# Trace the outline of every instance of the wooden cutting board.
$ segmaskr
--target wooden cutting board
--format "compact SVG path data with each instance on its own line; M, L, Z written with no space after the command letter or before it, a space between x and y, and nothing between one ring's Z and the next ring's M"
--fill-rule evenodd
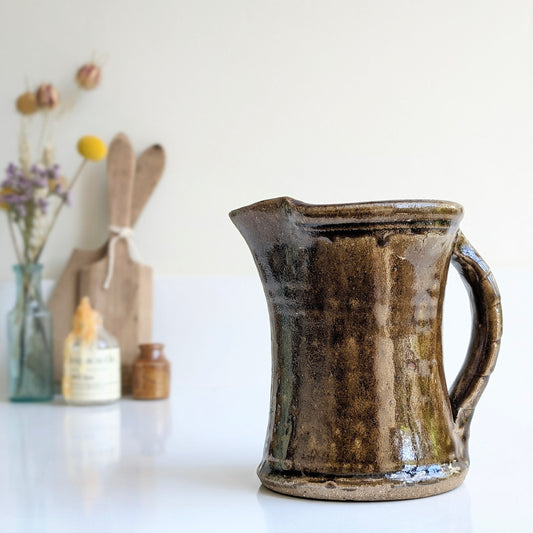
M96 250L86 250L74 249L65 269L56 285L49 303L49 307L54 316L54 377L56 382L60 381L62 373L63 357L63 343L72 326L72 317L82 296L80 284L80 272L93 263L97 263L106 257L109 244L109 240ZM132 200L129 204L130 216L130 226L133 227L161 177L165 166L165 153L161 145L155 144L146 149L137 159L135 167L135 175L130 196ZM118 214L111 212L115 210L122 210L121 203L114 200L115 196L123 197L123 192L118 186L110 189L110 220L117 220ZM122 151L113 149L111 143L108 159L108 164L115 168L122 165L115 160L120 160ZM116 246L118 256L120 255L125 241L119 241ZM144 299L151 299L151 290L140 291L145 294ZM117 138L129 145L127 138L120 133ZM144 280L148 279L147 272L139 274ZM141 324L146 324L147 318L141 316ZM127 157L131 164L129 149L126 149ZM146 328L142 333L143 337L148 334Z

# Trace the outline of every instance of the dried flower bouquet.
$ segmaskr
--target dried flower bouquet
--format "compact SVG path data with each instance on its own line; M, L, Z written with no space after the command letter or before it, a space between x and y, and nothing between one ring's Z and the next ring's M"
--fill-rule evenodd
M78 141L77 147L82 159L78 169L69 181L65 178L55 160L52 137L58 120L65 112L71 109L78 95L84 90L94 89L100 82L101 68L92 62L82 66L76 73L77 92L74 98L65 104L61 103L59 91L52 85L43 83L34 91L27 91L16 99L16 108L21 115L18 164L10 163L5 172L5 178L0 185L0 207L6 212L9 230L18 263L15 268L17 291L15 306L8 315L9 398L14 401L43 401L53 398L53 373L52 318L41 297L40 277L42 267L38 262L63 205L70 204L70 195L87 162L102 160L106 155L107 147L99 137L85 136ZM41 155L37 161L32 160L30 145L30 127L35 125L35 119L40 119L41 131L36 153Z

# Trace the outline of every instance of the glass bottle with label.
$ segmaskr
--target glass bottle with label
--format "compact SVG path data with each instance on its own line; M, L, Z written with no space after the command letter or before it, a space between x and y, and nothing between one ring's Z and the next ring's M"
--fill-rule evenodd
M85 405L107 403L118 400L121 395L121 379L120 350L117 340L108 332L103 327L101 315L91 307L89 299L85 296L79 304L73 319L73 329L66 339L64 345L62 392L66 402L70 404Z

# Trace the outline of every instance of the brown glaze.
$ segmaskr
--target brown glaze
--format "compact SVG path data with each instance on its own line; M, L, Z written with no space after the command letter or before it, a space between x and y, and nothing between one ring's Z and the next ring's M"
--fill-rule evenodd
M270 418L264 457L258 473L264 485L279 492L312 498L358 500L404 499L432 495L452 489L461 483L468 469L467 432L470 418L496 359L501 329L501 312L496 284L485 264L458 230L463 208L452 202L428 201L378 202L364 204L313 206L280 197L233 211L230 216L250 246L264 286L272 328L272 386ZM441 337L442 305L451 256L470 287L475 309L474 334L470 354L449 397L443 370Z
M132 394L133 398L143 400L151 400L168 398L170 391L170 364L163 354L163 344L153 344L141 344L139 358L133 363L132 378Z

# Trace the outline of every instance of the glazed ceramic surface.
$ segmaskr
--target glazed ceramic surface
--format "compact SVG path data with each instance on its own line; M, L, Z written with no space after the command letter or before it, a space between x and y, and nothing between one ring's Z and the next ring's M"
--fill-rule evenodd
M332 500L382 500L424 497L453 489L463 481L469 465L467 445L471 416L496 361L501 333L501 310L498 289L489 269L458 229L463 212L459 204L441 201L403 201L340 205L309 205L287 198L275 198L233 211L230 215L251 249L264 286L270 316L272 335L272 381L270 417L263 460L257 473L267 488L291 495ZM454 262L470 290L473 307L473 331L469 355L449 393L443 372L441 334L442 308L449 263Z

